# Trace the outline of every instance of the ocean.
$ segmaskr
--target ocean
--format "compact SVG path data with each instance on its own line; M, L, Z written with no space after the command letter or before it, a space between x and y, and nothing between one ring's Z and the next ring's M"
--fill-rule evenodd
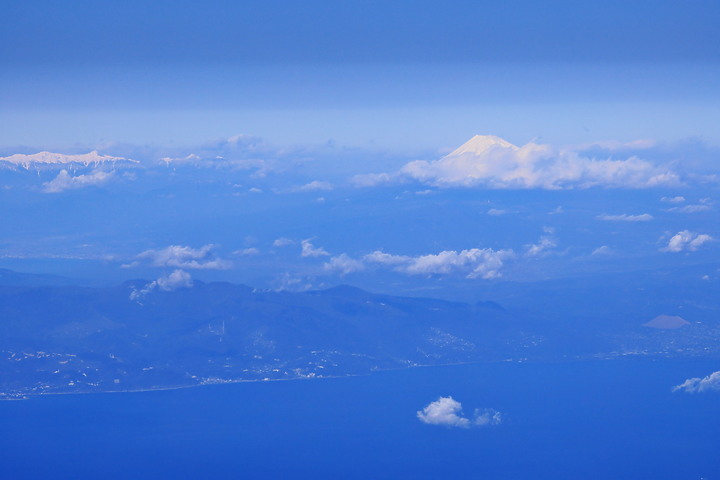
M377 373L367 376L288 381L235 383L173 390L126 393L42 396L20 401L0 401L0 479L144 479L262 479L266 478L399 479L720 479L720 392L689 394L670 390L689 377L703 376L720 369L720 361L626 358L622 359L558 363L502 363L418 368ZM417 411L440 397L451 396L462 404L464 413L470 417L475 408L492 408L502 413L501 424L462 428L424 424L417 417Z

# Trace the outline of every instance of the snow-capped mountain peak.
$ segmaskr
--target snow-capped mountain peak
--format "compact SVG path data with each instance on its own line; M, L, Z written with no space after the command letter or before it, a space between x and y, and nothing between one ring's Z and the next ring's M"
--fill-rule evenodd
M514 150L518 150L518 147L497 136L491 135L475 135L465 143L449 154L446 157L458 156L467 154L476 155L480 155L492 149L501 148Z

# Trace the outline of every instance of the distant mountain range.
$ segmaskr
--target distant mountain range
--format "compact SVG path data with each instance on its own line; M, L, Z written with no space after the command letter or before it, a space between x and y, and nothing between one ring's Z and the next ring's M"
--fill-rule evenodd
M99 154L96 150L83 154L63 154L43 151L35 154L15 154L4 157L0 157L0 166L11 167L20 167L26 169L36 168L79 167L99 166L104 164L121 165L129 166L140 163L137 161L125 158Z
M625 326L614 320L579 322L577 315L546 322L493 302L463 303L375 294L349 286L299 293L255 290L239 284L194 282L193 286L172 291L146 290L146 280L129 281L115 287L97 288L68 285L66 278L25 275L2 269L0 279L0 392L5 396L69 392L93 392L169 388L221 382L290 379L364 374L377 370L429 365L490 361L524 361L528 359L564 359L626 355L717 354L718 324L659 331L636 324ZM705 346L714 342L714 350Z

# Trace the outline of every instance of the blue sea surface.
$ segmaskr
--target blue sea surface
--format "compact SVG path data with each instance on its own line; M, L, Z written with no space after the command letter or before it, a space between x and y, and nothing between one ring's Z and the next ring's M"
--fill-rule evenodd
M720 369L720 362L708 360L681 361L640 359L563 363L506 363L423 368L377 373L369 376L295 381L227 384L165 391L33 397L29 400L0 402L0 479L60 478L64 479L161 478L196 479L282 478L543 479L720 479L720 392L689 394L670 390L688 377L703 376ZM428 425L417 420L416 412L439 397L452 395L470 416L475 408L492 408L503 413L501 425L462 429Z

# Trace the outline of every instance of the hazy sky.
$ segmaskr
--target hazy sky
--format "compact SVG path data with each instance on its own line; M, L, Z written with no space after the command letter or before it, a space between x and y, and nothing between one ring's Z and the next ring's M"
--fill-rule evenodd
M26 1L5 5L0 54L0 147L23 145L54 149L82 144L93 146L114 142L187 145L241 133L259 135L279 145L334 142L399 150L453 147L476 133L496 134L520 144L537 137L553 143L649 138L672 141L693 136L718 145L720 54L720 6L715 2L490 2L267 1L263 2L74 2Z

